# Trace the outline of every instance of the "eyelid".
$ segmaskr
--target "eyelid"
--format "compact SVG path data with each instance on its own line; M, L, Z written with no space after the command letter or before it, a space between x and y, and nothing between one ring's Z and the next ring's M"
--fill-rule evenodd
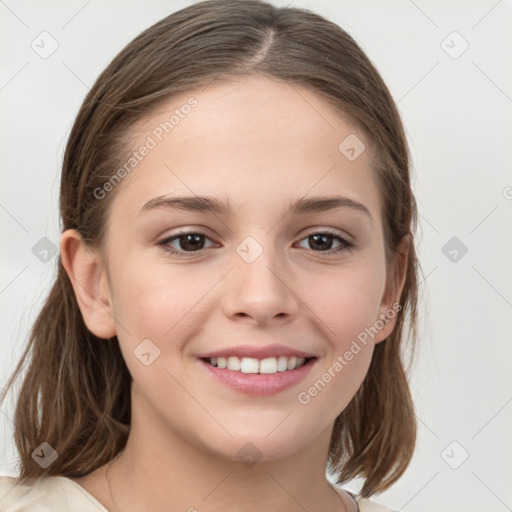
M168 248L168 244L169 244L182 236L191 235L201 235L205 237L205 239L211 240L214 244L218 243L213 238L203 231L203 228L199 229L185 229L172 234L166 236L156 243L157 246L161 246L168 252L179 254L186 254L190 255L197 254L201 254L207 248L196 251L185 251L170 249Z
M348 242L355 244L355 238L351 235L344 231L339 229L326 227L316 227L309 231L302 237L304 238L310 236L314 234L327 234L345 239Z
M323 227L314 227L307 231L299 240L299 241L306 237L316 234L322 233L340 237L351 243L355 243L355 238L347 232L337 228ZM203 226L196 228L184 228L179 231L166 236L159 241L161 242L183 235L192 234L198 234L202 235L214 241L214 237L208 234L209 230Z

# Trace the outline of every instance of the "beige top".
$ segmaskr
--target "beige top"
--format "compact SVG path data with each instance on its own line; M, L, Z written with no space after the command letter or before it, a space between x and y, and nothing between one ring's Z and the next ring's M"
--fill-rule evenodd
M17 477L0 476L0 512L109 512L102 504L77 483L67 477L57 476L41 477L30 483L20 484ZM356 500L359 506L360 512L394 512L393 510L378 504L371 500L356 495Z

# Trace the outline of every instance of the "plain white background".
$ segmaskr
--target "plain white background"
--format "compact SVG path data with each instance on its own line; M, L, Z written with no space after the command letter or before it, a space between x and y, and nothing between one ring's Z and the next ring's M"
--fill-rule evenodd
M511 0L445 1L406 0L386 1L274 0L273 4L308 8L331 19L352 34L378 68L394 96L406 127L414 161L413 178L420 214L418 249L424 273L420 349L411 380L418 421L418 443L413 461L402 479L392 488L374 499L394 509L408 511L512 511L512 384L512 270L512 157L510 151L512 112L512 4ZM67 135L86 92L109 61L138 33L172 12L192 3L183 1L52 1L4 0L0 2L0 53L1 157L0 222L2 244L0 306L3 333L0 384L4 385L24 345L28 332L54 277L57 257L41 262L32 249L45 236L58 247L60 231L58 216L59 170ZM12 399L2 406L0 417L0 474L13 474L16 455L12 441ZM41 55L41 37L47 52L58 45L52 55ZM346 487L358 491L358 481Z

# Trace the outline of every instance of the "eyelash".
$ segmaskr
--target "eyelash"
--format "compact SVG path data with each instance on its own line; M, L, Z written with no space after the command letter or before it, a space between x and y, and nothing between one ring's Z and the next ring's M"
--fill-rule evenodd
M202 249L195 251L184 251L172 249L168 246L171 242L187 235L201 235L209 239L207 235L201 232L195 231L184 231L186 232L181 232L166 238L157 243L157 245L162 247L165 252L174 255L179 255L200 254L207 249ZM338 233L327 229L326 230L311 233L299 241L304 240L315 235L326 235L338 240L343 244L339 247L323 251L312 251L321 253L332 254L338 253L344 251L351 251L355 248L355 244Z

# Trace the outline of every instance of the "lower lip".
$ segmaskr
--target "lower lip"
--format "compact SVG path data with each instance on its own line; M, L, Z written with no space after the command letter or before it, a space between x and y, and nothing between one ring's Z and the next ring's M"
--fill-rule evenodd
M265 396L277 394L298 384L304 379L316 362L316 358L311 358L307 363L296 369L272 374L257 374L243 373L239 371L233 371L216 367L203 360L199 360L200 362L211 375L220 382L237 391L247 394L257 396Z

